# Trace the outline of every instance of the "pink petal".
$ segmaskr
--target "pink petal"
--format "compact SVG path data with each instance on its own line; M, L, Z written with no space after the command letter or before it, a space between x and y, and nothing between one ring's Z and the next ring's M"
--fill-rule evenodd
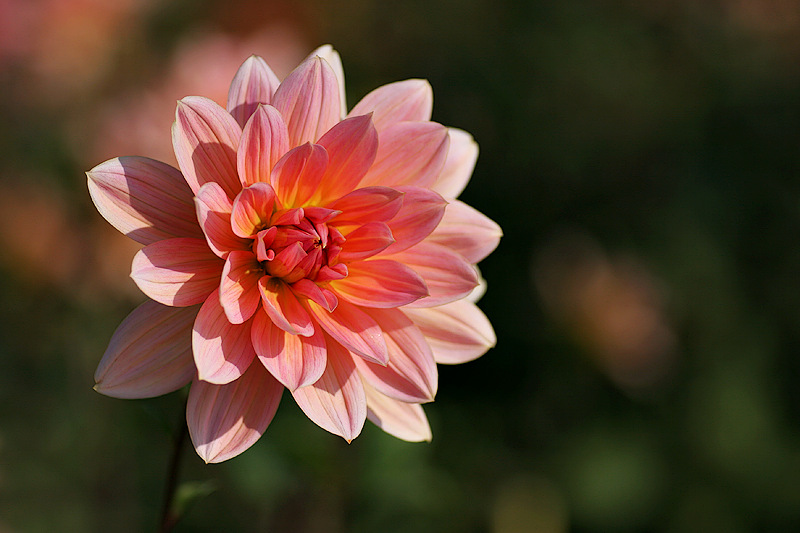
M431 307L451 302L465 297L479 284L476 269L459 254L439 244L424 241L409 249L386 257L404 264L410 267L420 275L427 285L429 292L429 296L411 303L410 307Z
M428 295L428 290L424 281L414 270L396 261L379 259L367 261L358 261L350 264L347 278L331 281L330 285L333 290L351 303L364 307L377 308L393 308L409 304Z
M181 170L192 191L196 194L202 185L208 182L218 183L230 199L235 197L241 187L237 172L237 158L236 154L241 134L241 128L229 113L211 100L202 97L192 96L179 101L176 111L176 121L173 125L172 137L174 150Z
M344 118L347 108L345 88L344 73L340 56L331 45L327 44L321 46L312 52L309 57L319 56L329 64L336 76L338 84L340 99L340 118Z
M199 308L198 306L179 308L168 307L152 301L146 301L127 316L114 333L94 376L96 383L94 390L108 396L127 399L156 397L177 390L190 382L195 371L191 348L191 327Z
M446 198L456 198L463 191L470 179L477 160L479 150L477 144L469 133L459 129L449 128L449 150L441 173L431 188Z
M317 189L324 174L328 163L328 155L325 149L318 145L308 143L291 150L275 164L272 175L272 184L281 202L284 207L298 207L308 201Z
M266 183L256 183L244 189L238 194L233 203L230 219L230 225L234 234L242 238L254 237L258 232L268 225L275 205L276 195L272 187Z
M265 431L272 419L279 405L283 388L261 365L252 365L242 377L231 383L219 385L196 380L192 383L187 404L187 421L190 437L199 456L207 463L218 463L239 455L255 443Z
M369 115L363 115L349 118L335 125L319 139L318 144L324 147L329 155L328 167L320 184L320 188L315 196L323 204L330 200L338 198L354 190L374 162L378 148L378 136Z
M449 139L446 127L432 122L399 122L381 131L379 137L379 147L374 163L361 182L360 186L379 185L393 187L408 185L420 187L429 187L436 181L443 167L448 150Z
M372 112L374 125L381 132L395 123L407 121L423 122L430 120L433 104L433 93L430 85L426 80L416 79L410 79L405 81L395 82L380 87L367 94L352 110L348 116L353 116L365 114Z
M394 309L380 310L369 310L370 316L376 320L384 334L389 355L388 365L383 366L368 362L362 359L355 359L356 365L364 380L381 393L401 401L416 403L432 401L437 391L438 375L434 357L422 333L402 311Z
M155 242L146 246L135 255L132 264L131 276L139 288L152 299L165 305L183 307L202 303L218 285L224 263L210 251L204 240L193 238L175 238Z
M384 431L400 439L410 442L430 441L432 437L430 426L422 408L420 404L402 402L386 396L378 392L367 384L363 382L367 404L367 418Z
M311 336L305 337L291 334L277 327L265 312L258 312L254 318L251 333L251 339L258 358L261 362L273 376L291 391L314 383L320 378L325 369L326 363L326 349L324 337L321 331L314 332Z
M340 93L336 74L328 63L318 55L306 60L291 73L280 85L274 95L272 103L281 113L288 126L290 146L298 146L307 142L315 142L327 131L340 120Z
M458 200L451 200L447 206L442 220L426 241L438 243L459 253L472 263L477 263L490 254L497 246L502 235L502 230L496 223L478 211L466 204Z
M193 353L199 379L210 383L223 384L236 380L247 370L255 356L250 337L251 321L240 324L231 324L227 319L219 300L219 292L215 291L208 298L201 308L194 325L192 336Z
M254 254L247 251L234 251L229 254L224 266L220 283L220 303L229 322L233 324L241 324L253 316L261 300L258 283L265 274Z
M388 354L382 331L375 320L358 307L345 301L340 300L337 306L331 313L311 300L307 302L308 308L318 323L330 336L347 349L368 360L380 364L386 364L388 360Z
M215 254L224 259L232 250L245 250L250 248L250 241L234 234L231 225L232 202L217 183L206 183L198 192L195 199L197 218L204 233L209 246Z
M394 217L399 211L403 204L403 193L395 189L384 187L368 187L355 190L330 204L330 208L341 212L332 221L333 225L348 224L362 224L374 221L385 222Z
M272 96L280 82L263 58L252 55L241 65L233 79L228 94L227 109L240 126L244 127L248 120L255 111L259 104L269 104Z
M238 174L243 186L247 186L259 182L269 183L272 169L279 159L289 150L288 129L280 113L272 106L259 105L244 127L237 155L237 164Z
M338 299L328 288L322 288L315 283L305 277L291 285L292 289L295 294L312 300L327 310L332 311L338 304Z
M141 244L150 244L157 241L174 237L203 237L196 219L192 198L193 194L178 170L166 164L143 157L120 157L105 162L95 167L87 173L89 191L93 201L101 215L120 231Z
M352 356L341 346L332 339L326 338L328 356L325 371L317 382L312 385L296 389L292 393L298 405L311 420L324 429L343 438L350 442L361 433L366 417L366 400L363 386L354 365Z
M432 191L415 187L401 187L400 189L404 194L402 207L395 217L391 219L388 224L396 241L384 251L384 255L402 251L418 243L433 232L442 219L446 211L447 202L439 195Z
M347 234L346 239L338 256L338 261L343 262L349 262L364 259L372 256L382 251L395 242L391 231L385 223L381 222L370 222L359 227Z
M315 328L308 313L298 300L291 288L278 278L263 277L259 282L259 287L264 310L276 326L294 335L311 336L314 332Z
M419 328L425 337L432 350L437 363L444 364L458 364L473 360L481 356L496 344L496 336L488 319L475 304L467 300L461 300L433 308L417 309L404 308L404 312Z

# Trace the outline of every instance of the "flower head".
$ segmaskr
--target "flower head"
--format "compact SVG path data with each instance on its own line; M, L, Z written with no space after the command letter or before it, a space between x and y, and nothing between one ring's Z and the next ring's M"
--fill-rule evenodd
M430 121L433 95L427 81L410 80L379 87L346 114L341 61L331 46L323 46L280 82L261 57L252 56L243 63L231 85L226 109L203 97L186 97L178 103L172 141L180 170L142 156L110 159L88 172L90 193L100 213L119 230L144 245L133 260L131 277L150 299L131 313L117 329L95 375L97 391L113 397L134 398L157 396L191 384L186 418L197 453L208 462L219 462L243 452L264 433L286 387L302 410L319 426L350 441L360 433L366 417L391 434L410 441L430 439L430 430L420 404L433 400L437 387L436 363L460 363L480 356L496 342L490 323L469 298L480 280L474 265L495 249L501 234L498 225L455 198L467 184L477 156L477 146L468 134Z

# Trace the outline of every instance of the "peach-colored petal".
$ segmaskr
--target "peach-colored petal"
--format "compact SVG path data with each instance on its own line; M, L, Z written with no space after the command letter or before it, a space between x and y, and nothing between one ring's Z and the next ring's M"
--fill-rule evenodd
M344 118L347 109L344 72L340 55L331 45L326 44L313 51L308 57L318 56L322 58L329 64L336 76L338 84L340 99L340 118Z
M360 434L366 419L366 399L361 380L355 368L352 356L334 340L328 337L326 341L327 347L327 361L325 371L317 382L312 385L296 389L292 393L298 405L312 421L324 429L343 438L349 442Z
M449 137L445 126L431 122L400 122L381 131L379 137L379 147L374 163L361 182L360 186L380 185L392 187L407 185L422 187L430 187L437 179L442 169L448 152Z
M413 320L425 337L432 350L437 363L444 364L459 364L473 360L481 356L496 344L496 337L490 322L480 309L473 303L465 299L436 307L420 309L404 308L404 313Z
M272 103L281 113L288 127L290 146L298 146L308 142L315 142L327 131L340 120L340 92L335 72L325 60L317 55L306 60L291 73L280 85L274 95Z
M301 279L290 286L296 295L305 297L315 302L328 311L335 309L338 304L338 299L333 292L326 288L321 288L320 286L308 279Z
M135 255L132 264L131 277L140 289L152 299L165 305L183 307L202 303L218 285L224 263L214 255L203 240L194 238L175 238L155 242L146 246Z
M431 429L426 416L420 404L403 402L386 396L378 392L366 383L363 383L367 402L367 418L384 431L400 439L410 442L430 441L432 437Z
M421 122L430 120L433 103L433 94L431 86L426 80L416 79L411 79L384 85L370 92L353 108L348 116L353 116L365 114L372 112L374 125L381 132L395 123L410 121Z
M403 204L403 193L394 188L374 186L358 189L338 199L329 205L330 208L341 212L333 219L332 224L337 225L363 224L370 222L385 222L396 216Z
M258 284L259 280L264 276L264 272L254 254L248 251L232 251L227 257L219 285L220 291L220 303L229 322L233 324L241 324L253 316L261 300Z
M290 287L280 279L264 277L258 283L264 310L277 327L294 335L310 336L314 334L314 325L308 313L299 301Z
M358 261L349 265L347 278L331 281L330 286L339 295L351 303L364 307L385 308L393 308L409 304L427 296L428 290L424 280L414 270L396 261L380 259L367 261Z
M166 164L143 157L120 157L106 161L87 172L88 186L91 197L100 214L118 230L139 243L147 245L160 240L175 237L202 237L202 232L198 226L192 199L192 192L178 170Z
M355 362L358 370L364 380L381 393L401 401L417 403L432 401L437 391L438 375L433 355L422 333L402 311L395 309L371 309L367 312L379 325L384 334L389 355L388 365L382 366L357 358Z
M191 439L198 454L206 463L219 463L240 454L254 444L265 431L272 419L279 405L283 388L261 365L256 364L251 366L239 379L227 384L211 384L197 379L192 383L187 404L187 422Z
M223 189L229 198L234 198L241 188L237 170L237 158L236 154L241 134L241 128L228 112L207 98L191 96L179 101L176 111L176 121L173 125L173 145L181 172L195 195L206 182L215 182Z
M429 296L408 304L412 307L431 307L451 302L467 296L479 283L476 269L459 254L439 244L424 241L409 249L386 257L397 261L410 267L420 275L425 282L429 291Z
M479 151L478 146L470 134L462 130L454 128L448 128L450 140L448 154L441 172L431 188L445 197L456 198L463 191L470 179L476 163Z
M502 235L502 231L499 225L472 207L458 200L450 200L441 221L430 235L426 241L438 243L459 253L472 263L477 263L490 254L497 246Z
M244 126L255 111L259 104L269 104L274 93L280 82L263 58L253 55L244 61L234 77L230 86L227 102L227 109L240 126Z
M318 144L324 147L329 155L329 161L315 198L319 198L323 205L329 201L340 197L354 190L374 162L378 148L378 136L369 115L362 115L349 118L335 125L319 139Z
M230 223L233 233L242 238L254 237L260 231L268 225L275 205L276 195L272 187L266 183L255 183L241 191L233 202Z
M107 349L94 375L96 391L108 396L127 399L156 397L177 390L190 382L195 371L191 348L191 327L200 306L178 308L168 307L152 301L146 301L127 316L114 333Z
M237 164L238 174L242 185L246 187L251 184L260 182L269 183L272 169L280 158L289 150L288 129L280 113L272 106L259 105L244 127L237 155Z
M387 346L380 328L375 320L358 307L345 301L340 300L337 306L331 313L313 301L307 301L308 308L318 323L330 336L347 349L368 360L380 364L386 364L388 360Z
M328 153L321 145L307 143L291 150L275 164L272 175L272 184L281 202L284 207L294 207L302 205L309 200L317 189L324 174L328 163Z
M227 319L219 300L219 290L209 296L201 308L194 323L192 338L193 351L199 379L210 383L223 384L236 380L247 370L255 356L250 337L251 321L240 324L231 324Z
M291 334L276 326L269 316L264 312L258 312L254 318L251 333L252 344L260 361L270 372L273 376L291 391L314 383L320 378L325 369L326 363L326 349L324 337L321 331L315 331L311 336L305 337Z
M437 193L429 190L416 187L400 187L400 191L404 193L402 206L399 212L387 223L392 232L395 242L384 251L384 255L400 252L418 243L433 232L443 218L448 203Z
M231 225L231 214L233 206L231 201L221 187L215 183L206 183L198 192L195 199L197 218L204 233L209 246L216 255L224 259L232 250L247 250L250 246L250 241L234 234Z
M338 261L343 262L347 262L361 260L373 256L382 251L395 242L392 232L386 224L382 222L370 222L359 227L347 234L346 239L338 256Z

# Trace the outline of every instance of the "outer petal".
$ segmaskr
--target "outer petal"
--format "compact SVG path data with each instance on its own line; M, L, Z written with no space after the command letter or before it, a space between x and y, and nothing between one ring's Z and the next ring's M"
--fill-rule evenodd
M275 191L267 183L257 183L242 190L234 201L230 219L230 225L234 234L242 238L253 237L268 224L272 215L276 197Z
M437 307L421 309L404 308L404 313L413 320L425 337L432 350L437 363L444 364L458 364L474 360L482 355L496 344L496 336L489 320L475 304L465 299Z
M195 199L197 218L202 228L209 246L215 254L224 259L232 250L245 250L250 248L250 241L234 234L231 225L232 202L220 186L215 183L208 183L199 190Z
M191 386L187 406L187 424L192 441L198 454L206 463L219 463L240 454L254 444L264 432L271 421L279 405L283 387L260 365L252 365L242 377L231 383L223 385L217 385L195 380Z
M215 291L202 306L193 327L192 342L195 364L198 371L198 379L217 384L225 384L240 378L250 365L255 355L250 339L251 321L240 324L230 324L219 301L219 292Z
M291 391L314 383L320 378L326 367L326 349L324 337L321 331L315 331L309 338L291 334L276 326L263 310L254 317L251 335L253 346L260 361L274 377Z
M146 246L134 255L131 276L139 288L153 300L169 306L183 307L202 303L218 285L223 264L211 251L203 240L194 238L177 238L159 241Z
M264 277L258 282L264 310L276 326L294 335L311 336L315 329L310 317L289 286L279 279Z
M338 306L331 313L310 299L307 304L310 311L322 328L335 340L347 349L368 360L380 364L386 364L388 360L388 351L382 332L376 321L355 305L340 300Z
M428 295L428 290L424 281L414 270L396 261L377 259L379 260L361 261L350 263L348 276L342 279L331 281L330 286L341 296L350 302L360 306L372 308L393 308L409 304Z
M444 216L447 203L441 196L432 191L415 187L400 187L400 191L404 193L402 209L388 223L396 242L387 248L382 254L386 255L402 251L420 242L436 228Z
M362 384L353 362L353 357L341 346L331 338L326 338L328 357L325 371L319 380L312 385L296 389L292 393L298 405L310 419L324 429L342 437L349 442L361 433L366 417L366 399Z
M173 237L203 237L196 219L192 197L192 192L178 170L166 164L143 157L120 157L105 162L95 167L87 173L89 191L95 205L102 216L121 232L136 241L146 245L156 241Z
M326 149L329 155L329 163L315 198L319 198L323 205L329 201L336 199L354 190L374 162L378 149L378 136L369 115L362 115L349 118L335 125L319 139L318 143Z
M361 260L373 256L382 251L395 242L391 231L385 223L381 222L370 222L357 228L346 235L346 240L342 245L342 249L338 256L338 262L347 262Z
M381 131L379 136L380 144L374 163L361 182L361 186L380 185L394 187L404 185L411 185L419 187L430 187L437 179L442 169L448 152L449 137L445 126L432 122L399 122Z
M425 241L409 249L386 257L402 263L416 271L426 283L429 291L429 296L411 303L410 307L431 307L451 302L467 296L479 283L478 276L475 268L460 255L441 245Z
M192 191L196 194L202 185L208 182L217 182L230 198L234 198L241 188L237 172L237 158L236 153L241 134L241 128L228 112L207 98L192 96L179 101L176 111L176 121L173 125L172 137L174 150L181 170Z
M336 74L327 62L317 55L306 60L291 73L280 85L274 95L273 104L281 113L288 126L290 146L298 146L307 142L315 142L327 131L340 120L340 93Z
M261 182L269 183L272 169L279 159L289 150L288 129L280 113L272 106L259 105L246 124L243 131L237 155L237 164L238 174L242 185L246 187L254 183Z
M259 104L269 104L272 96L280 82L268 65L261 57L254 55L248 58L240 67L233 79L228 94L227 109L240 126L244 126Z
M448 128L450 140L448 153L440 175L432 186L432 189L449 198L456 198L463 191L470 179L478 157L479 147L470 134L460 129Z
M177 390L190 382L195 371L191 348L191 327L200 306L180 308L167 307L152 301L146 301L126 317L114 333L107 349L94 375L96 391L108 396L127 399L155 397Z
M344 118L347 108L345 88L345 81L343 68L340 56L331 45L327 44L318 48L311 53L308 57L320 56L330 65L336 76L338 84L340 99L340 117Z
M381 310L369 310L370 316L378 323L384 333L390 360L387 365L382 366L359 359L354 360L363 379L381 393L401 401L416 403L432 401L437 391L438 373L432 352L421 332L401 311L395 309Z
M234 251L229 254L224 266L219 286L220 290L220 303L229 322L233 324L240 324L251 318L257 309L261 299L258 284L260 278L264 276L264 272L254 254L248 251Z
M302 205L310 199L317 189L328 165L328 153L321 145L307 143L291 150L276 163L272 175L272 184L283 206L288 208Z
M363 383L367 401L367 418L387 433L403 440L411 442L430 441L432 437L430 426L422 408L420 404L402 402L388 397L378 392L367 384Z
M403 193L393 188L376 186L357 189L330 204L330 208L341 212L331 223L335 225L362 224L370 222L385 222L396 216L403 204Z
M381 131L398 122L409 121L421 122L430 120L433 104L433 95L431 86L426 80L416 79L403 80L379 87L368 94L354 107L348 116L356 116L372 112L376 129Z
M443 218L427 240L447 247L459 253L472 263L477 263L490 254L497 246L502 235L502 230L496 223L478 211L466 204L458 200L451 200L447 206Z

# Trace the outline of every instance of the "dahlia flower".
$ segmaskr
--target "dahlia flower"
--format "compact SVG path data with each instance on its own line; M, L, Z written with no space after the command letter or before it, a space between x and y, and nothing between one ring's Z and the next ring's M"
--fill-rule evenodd
M262 58L253 55L244 62L231 83L226 110L207 98L189 96L178 102L171 138L180 170L145 157L121 157L104 162L87 173L90 194L100 213L116 228L144 246L133 259L131 278L150 299L133 311L116 330L95 374L97 391L117 398L143 398L165 394L191 383L187 403L187 424L195 449L206 462L221 462L246 450L265 432L286 387L303 412L319 426L350 441L360 433L367 418L390 434L409 441L430 440L431 432L421 404L433 400L437 390L437 363L461 363L480 356L496 342L491 325L471 299L480 280L475 265L495 248L502 232L494 222L455 198L468 182L479 150L469 134L430 121L433 94L427 81L409 80L385 85L368 94L347 114L340 56L327 44L314 52L280 83Z

